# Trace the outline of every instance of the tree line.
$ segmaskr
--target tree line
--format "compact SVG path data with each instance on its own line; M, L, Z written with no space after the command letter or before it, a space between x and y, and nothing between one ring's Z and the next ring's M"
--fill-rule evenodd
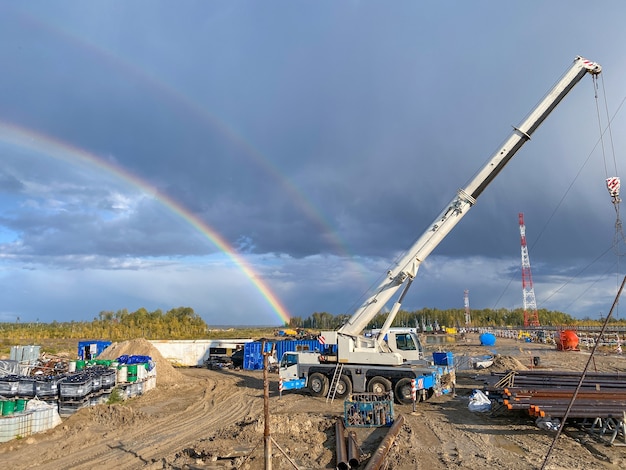
M148 339L195 339L207 336L208 327L204 320L189 307L178 307L165 312L158 309L149 313L145 308L141 308L134 312L129 312L125 309L116 312L108 311L103 311L91 321L78 321L62 322L54 321L50 323L30 322L0 323L0 336L9 339L27 338L32 339L54 338L73 339L107 339L113 341L121 341L133 338L142 337Z
M42 323L38 322L26 322L0 323L0 338L8 340L18 340L24 337L33 340L48 338L53 339L107 339L113 341L121 341L133 338L185 340L214 337L225 334L223 330L211 330L205 321L189 307L178 307L165 312L159 309L151 312L143 307L132 313L125 309L116 311L103 311L91 321L79 321ZM403 310L399 311L392 326L419 328L423 326L456 327L465 327L465 311L461 309L442 310L434 308L425 308L411 312ZM493 309L471 310L471 327L523 327L523 310ZM282 327L301 328L311 331L332 330L339 328L348 321L351 315L345 314L336 315L325 312L316 312L305 318L294 316ZM542 326L600 326L604 319L576 319L566 313L542 309L537 312ZM386 313L380 313L367 325L368 329L381 328L386 318ZM611 318L611 325L626 325L626 321L618 318Z
M392 326L420 328L424 326L434 326L455 328L466 327L465 309L454 309L442 310L434 308L423 308L412 312L400 310L397 314ZM524 309L516 309L512 310L501 308L503 309L479 309L470 311L470 327L520 327L524 325ZM292 317L287 326L294 328L303 328L317 330L332 330L340 327L349 320L351 315L346 314L336 315L325 312L317 312L306 318L298 317ZM600 318L596 319L589 318L577 319L568 314L558 311L550 311L543 308L537 311L540 324L544 326L600 326L604 320ZM367 325L368 329L381 328L386 318L386 313L380 313ZM617 324L626 325L625 319L611 318L611 324Z

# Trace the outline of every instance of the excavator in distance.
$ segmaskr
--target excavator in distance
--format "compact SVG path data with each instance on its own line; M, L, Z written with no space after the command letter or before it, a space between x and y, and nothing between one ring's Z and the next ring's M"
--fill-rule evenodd
M415 380L422 385L423 396L428 396L429 387L437 388L437 378L424 360L418 336L415 332L396 332L389 330L416 275L421 264L473 206L480 195L575 85L588 73L594 76L601 73L601 65L579 56L556 84L519 126L515 127L505 142L492 156L466 187L458 190L456 195L397 263L386 274L385 278L342 327L336 330L322 332L319 339L324 351L317 353L304 352L284 353L278 372L285 388L297 388L308 387L312 394L318 396L331 392L343 397L351 392L394 391L398 402L408 403L411 380ZM397 296L378 335L368 337L363 334L365 327Z

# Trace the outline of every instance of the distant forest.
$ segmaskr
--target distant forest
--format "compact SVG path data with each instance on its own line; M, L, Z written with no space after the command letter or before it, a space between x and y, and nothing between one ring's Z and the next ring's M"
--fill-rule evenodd
M424 325L456 328L465 326L465 311L461 309L442 310L431 308L423 308L423 309L411 312L400 310L397 315L392 326L399 327L420 327ZM521 327L524 323L524 313L522 309L509 310L505 309L484 309L470 311L471 327ZM313 329L337 329L349 319L351 315L335 315L324 313L314 313L307 318L294 317L289 321L289 326ZM567 313L542 309L537 311L540 324L546 326L600 326L606 318L592 318L576 319ZM373 321L368 324L369 329L382 327L387 314L381 313L375 317ZM626 325L626 319L611 318L610 325Z
M254 328L244 326L226 332L219 326L210 326L190 307L178 307L164 313L160 309L150 312L143 308L131 313L124 309L116 312L104 311L91 321L54 322L49 323L33 322L24 322L0 323L0 338L7 340L55 338L70 339L107 339L113 341L119 341L140 337L148 339L190 339L253 336ZM465 327L465 312L461 309L444 310L425 308L411 312L400 310L392 326L418 327L424 325L437 325L441 327ZM519 327L523 325L523 311L502 309L471 310L471 327ZM313 331L337 329L348 320L351 315L335 315L324 312L317 312L306 318L294 317L283 327L302 328ZM580 320L562 312L539 310L537 315L542 326L600 326L604 320L599 317L595 319L587 318ZM376 328L381 327L385 319L385 314L379 314L367 327ZM626 320L611 318L611 325L626 325Z

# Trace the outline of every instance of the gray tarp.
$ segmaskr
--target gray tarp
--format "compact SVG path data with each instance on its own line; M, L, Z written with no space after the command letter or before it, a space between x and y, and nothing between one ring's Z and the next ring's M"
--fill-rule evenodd
M18 375L19 373L18 361L14 360L0 360L0 377L8 375Z

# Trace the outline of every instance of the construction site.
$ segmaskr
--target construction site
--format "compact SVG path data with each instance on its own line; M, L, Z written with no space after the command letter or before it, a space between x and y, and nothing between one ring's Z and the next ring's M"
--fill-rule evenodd
M118 467L124 469L381 469L554 469L623 468L626 462L626 367L621 348L626 332L606 328L624 286L624 279L602 328L584 331L541 326L533 286L523 213L519 213L522 263L523 324L515 328L472 327L469 293L465 290L465 326L428 330L395 325L395 320L422 263L476 203L479 196L577 83L589 74L595 82L603 67L578 55L567 71L472 178L450 201L408 250L401 254L364 298L359 307L335 329L311 332L288 328L275 331L274 337L214 340L148 341L142 338L119 342L99 340L78 342L76 349L50 359L38 346L17 346L10 358L2 358L0 377L0 455L6 468L85 469ZM613 175L605 181L619 220L619 177ZM372 330L372 324L382 316L382 327Z
M593 355L592 364L556 442L555 436L592 350L586 346L567 351L557 349L555 345L498 336L493 346L482 345L478 332L459 338L447 347L459 365L454 393L442 394L414 404L392 404L389 422L351 423L346 403L356 400L355 396L331 400L298 390L279 391L279 374L241 368L173 367L147 340L136 340L113 344L100 355L101 361L125 355L149 355L156 369L156 387L114 403L100 403L78 408L49 430L17 437L0 444L0 456L7 468L21 469L110 468L113 461L118 468L253 469L273 468L282 469L363 468L416 469L480 468L559 469L622 468L626 462L624 430L624 399L626 360L612 347L600 347ZM472 369L461 366L470 359L491 356L492 362ZM489 407L481 409L473 406L478 389L489 397ZM345 432L346 446L353 440L355 446L348 459L342 452L339 432ZM268 433L272 442L270 456L265 455L264 443ZM440 348L428 348L427 356ZM544 462L552 445L552 456Z

